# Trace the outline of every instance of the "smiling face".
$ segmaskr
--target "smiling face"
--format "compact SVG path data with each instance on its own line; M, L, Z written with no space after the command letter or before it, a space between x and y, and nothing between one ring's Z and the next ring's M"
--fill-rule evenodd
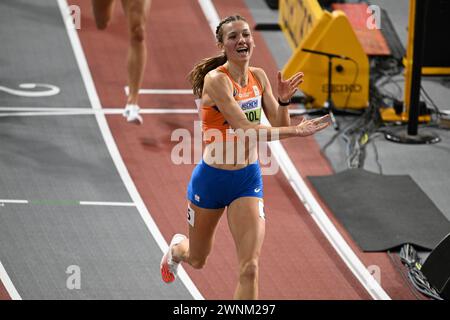
M248 61L252 54L254 46L254 42L248 23L242 20L238 20L227 23L222 26L222 30L223 34L222 41L218 43L220 49L224 51L228 59L229 60L238 62L239 61Z

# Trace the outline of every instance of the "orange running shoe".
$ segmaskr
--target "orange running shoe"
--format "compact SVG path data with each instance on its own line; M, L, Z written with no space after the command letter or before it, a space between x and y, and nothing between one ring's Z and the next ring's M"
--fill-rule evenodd
M172 239L169 246L168 251L163 255L160 265L160 269L163 282L169 283L173 282L176 278L177 274L177 270L180 263L172 260L172 248L178 244L182 241L188 237L181 234L175 234Z

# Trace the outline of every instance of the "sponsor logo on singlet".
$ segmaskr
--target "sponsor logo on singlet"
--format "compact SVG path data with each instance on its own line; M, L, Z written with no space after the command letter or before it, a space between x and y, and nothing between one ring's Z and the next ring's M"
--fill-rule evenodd
M244 98L248 98L251 94L251 92L239 92L238 94L238 98L240 99Z
M245 114L247 118L250 122L254 122L259 123L261 118L261 96L257 96L259 97L256 97L244 100L238 102L242 110Z

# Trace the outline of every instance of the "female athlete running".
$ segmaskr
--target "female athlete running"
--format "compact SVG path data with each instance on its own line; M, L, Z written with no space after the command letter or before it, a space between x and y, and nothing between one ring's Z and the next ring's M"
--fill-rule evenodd
M161 263L161 272L163 280L170 284L175 278L179 263L185 262L195 268L200 268L204 266L213 244L215 231L219 220L226 209L229 227L235 244L239 265L239 278L234 294L234 299L258 299L258 265L265 232L265 217L263 207L263 184L258 159L257 142L311 135L325 128L330 124L328 116L312 120L303 120L299 125L291 126L287 107L298 86L303 80L303 74L299 72L286 81L278 73L278 100L274 97L268 78L262 69L249 66L250 61L255 45L249 25L243 17L237 15L228 17L221 21L216 30L217 46L223 52L218 56L204 59L189 73L194 92L201 100L201 114L203 131L206 144L202 160L195 168L188 186L188 208L189 238L177 233L171 241L168 252L163 256ZM272 126L265 126L260 124L262 108Z

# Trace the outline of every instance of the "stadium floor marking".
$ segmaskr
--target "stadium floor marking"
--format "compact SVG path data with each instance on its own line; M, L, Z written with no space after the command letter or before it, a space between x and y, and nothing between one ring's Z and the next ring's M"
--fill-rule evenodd
M193 97L193 93L192 89L148 89L142 88L138 91L140 95L153 94L157 95L159 94L163 95L167 94L184 95L192 95ZM129 88L127 85L124 89L127 96L128 96L129 92Z
M132 202L119 202L97 201L86 201L53 199L53 200L49 199L37 200L7 199L0 199L0 206L4 206L6 204L17 204L40 205L68 205L72 206L76 205L85 206L109 206L130 207L134 207L137 205Z
M0 108L0 117L16 117L39 116L55 116L59 115L63 116L72 115L95 115L99 114L108 115L121 115L123 111L123 108L103 108L98 110L86 108L61 108L21 107L8 107L4 106ZM155 108L151 107L145 108L141 107L140 114L148 115L169 114L198 114L198 110L190 108ZM292 115L302 115L306 113L305 109L292 109L288 111Z

